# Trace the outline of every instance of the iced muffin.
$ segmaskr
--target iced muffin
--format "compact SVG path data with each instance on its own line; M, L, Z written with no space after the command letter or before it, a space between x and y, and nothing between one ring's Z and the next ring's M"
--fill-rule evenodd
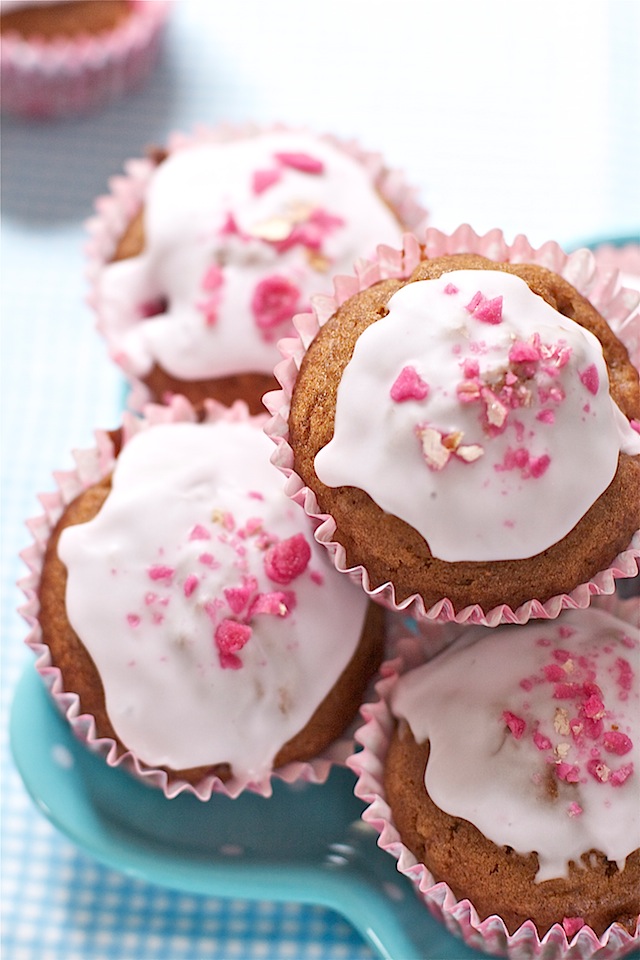
M125 760L135 771L163 785L169 796L189 786L204 798L215 788L235 795L247 786L268 794L272 771L311 764L341 735L354 715L382 653L383 629L380 611L356 588L333 570L305 518L282 493L279 475L269 462L270 443L254 421L162 422L136 431L102 475L66 503L46 545L37 592L39 603L37 634L30 642L46 655L42 673L59 675L58 698L71 692L79 698L77 727L91 719L90 742L110 746L110 763Z
M640 906L640 811L637 780L640 761L640 690L640 630L608 613L595 609L565 613L554 623L468 629L454 645L428 663L400 677L389 695L390 710L397 722L385 758L384 793L401 840L437 881L445 881L457 899L469 898L481 921L494 914L501 917L511 935L527 920L532 920L541 939L554 924L561 924L570 938L585 924L601 937L612 924L620 924L631 935L636 931Z
M189 138L175 138L166 150L132 169L106 202L103 197L91 228L94 239L91 255L92 301L113 359L120 364L134 387L132 407L149 398L161 402L176 392L199 404L207 396L227 404L240 397L255 413L262 411L261 396L275 385L273 369L278 360L277 340L292 333L292 316L309 308L312 295L332 292L332 277L352 270L355 260L373 254L378 244L398 242L404 230L418 225L425 215L399 177L386 170L379 158L325 136L279 129L215 130Z
M371 591L390 583L396 605L417 597L426 611L445 598L456 613L475 604L485 611L503 604L513 611L534 598L539 604L572 591L604 569L629 545L640 524L640 437L637 432L640 403L638 376L624 346L598 311L568 280L538 263L522 263L507 250L495 260L473 253L428 257L424 248L410 277L392 276L357 289L318 330L292 378L285 436L292 453L286 463L317 502L316 514L329 517L335 528L329 539L343 551L343 568L362 567Z

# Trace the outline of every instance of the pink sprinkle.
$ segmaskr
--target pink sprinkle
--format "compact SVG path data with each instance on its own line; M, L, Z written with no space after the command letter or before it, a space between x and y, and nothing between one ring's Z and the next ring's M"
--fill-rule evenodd
M544 673L546 681L554 682L566 680L566 671L558 664L549 664L544 667Z
M583 731L586 737L593 740L598 740L602 734L604 726L602 719L596 719L585 717L583 721Z
M215 630L214 639L219 653L220 665L224 668L238 669L243 665L235 654L243 648L253 634L250 626L230 619L223 619Z
M619 768L611 773L609 778L612 786L621 786L633 773L634 768L632 762Z
M529 466L530 475L535 478L541 477L547 470L551 462L549 455L544 454L537 458L530 459Z
M222 286L224 279L223 273L220 267L216 264L212 264L206 272L202 282L202 289L209 291L213 291L218 289Z
M322 161L308 154L301 152L283 152L275 154L277 160L284 165L308 174L318 174L322 173L324 169L324 165Z
M259 282L255 288L251 303L252 310L256 324L261 330L268 331L291 318L295 313L298 305L300 294L298 287L285 277L277 275L272 275Z
M514 364L527 363L537 363L540 359L540 353L539 349L535 344L518 341L511 346L508 356L509 361Z
M604 716L605 710L603 701L597 695L593 694L585 701L582 708L586 717L590 719L597 720Z
M148 575L153 581L164 580L170 582L175 574L174 568L161 565L154 565L147 569Z
M479 363L475 358L468 358L464 360L463 367L463 373L466 378L471 379L478 377L480 372Z
M201 554L198 558L199 562L204 565L213 568L218 567L214 557L211 553L206 552Z
M587 768L588 772L598 781L602 783L607 782L610 776L610 768L596 757L588 761Z
M429 392L429 386L421 378L413 366L405 366L396 379L391 388L390 395L392 400L399 403L412 399L419 400L426 398Z
M204 526L196 524L191 531L189 535L189 541L200 540L207 540L211 539L211 536Z
M566 626L559 626L559 636L564 639L571 637L575 632L574 628ZM564 659L569 659L570 655L567 651L567 657Z
M592 364L579 374L581 382L590 393L595 396L597 394L599 387L599 376L595 364Z
M272 169L257 170L253 175L253 181L252 185L254 194L258 195L262 193L281 179L282 174L280 170L274 168Z
M129 613L126 617L127 623L132 627L136 627L140 624L141 620L140 616L134 613Z
M579 776L580 772L578 766L564 762L556 763L556 773L559 779L571 783L579 782Z
M583 809L577 802L573 801L568 808L568 816L573 817L579 816L583 813Z
M484 298L481 292L477 291L465 308L469 313L473 313L479 305L483 302Z
M611 731L605 733L602 738L602 742L605 749L610 752L620 756L624 755L632 749L633 744L631 739L625 734L619 731Z
M278 543L271 547L265 555L264 560L265 571L268 577L273 581L280 584L288 584L302 574L308 565L311 558L311 548L304 535L300 533Z
M474 310L474 317L481 321L489 324L496 325L502 322L502 315L503 297L499 296L489 300L484 301Z
M310 573L310 577L313 583L320 586L324 585L324 576L321 572L317 571L313 571Z
M257 583L253 577L251 580L247 580L241 587L228 588L224 590L224 595L228 605L234 614L240 614L247 605L252 594L257 587Z
M556 684L553 695L554 699L571 699L581 697L583 693L583 688L580 683L560 683Z
M240 232L238 225L232 212L228 212L226 215L225 220L219 231L220 236L231 235L238 235Z
M291 591L277 591L269 593L262 593L257 596L251 605L248 616L252 618L257 615L263 614L273 616L286 617L295 606L295 594Z
M248 491L248 497L255 500L264 501L264 494L259 491Z
M443 290L444 294L450 295L454 295L458 293L459 289L452 283L447 283Z
M520 740L526 728L526 722L521 718L509 711L504 711L502 714L502 718L516 740Z
M535 745L538 749L542 751L550 749L552 745L552 743L550 739L544 735L536 731L533 736L533 740Z
M183 589L185 597L189 598L193 593L197 587L199 583L199 579L196 575L192 574L187 577L184 583Z
M572 938L585 924L584 918L578 917L565 917L562 922L562 925L568 938Z
M552 425L555 421L555 414L553 410L549 408L545 408L539 412L536 416L537 420L543 423Z

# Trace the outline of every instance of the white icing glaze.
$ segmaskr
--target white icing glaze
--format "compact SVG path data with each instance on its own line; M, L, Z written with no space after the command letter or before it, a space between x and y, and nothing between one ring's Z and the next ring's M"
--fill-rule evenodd
M640 438L609 396L607 372L599 342L590 332L555 311L517 276L496 271L469 271L446 273L439 279L408 283L389 299L389 314L368 327L359 338L338 389L334 436L314 460L318 478L329 486L351 485L365 490L382 509L403 519L421 533L435 556L446 561L488 561L526 558L538 554L565 536L612 481L620 452L640 453ZM488 301L503 297L501 322L482 321L466 307L479 290ZM531 348L537 334L545 357L529 364L508 360ZM410 398L399 402L390 395L399 376L407 382ZM460 444L455 453L441 445L446 435ZM426 428L431 445L425 453L419 429ZM417 375L424 397L413 386ZM469 398L462 403L460 390Z
M309 719L353 655L361 633L368 598L335 569L315 540L304 516L283 493L278 473L269 462L272 445L260 429L249 424L219 422L205 425L175 424L155 426L135 436L121 451L115 466L112 490L98 515L89 522L65 529L60 539L59 555L68 568L67 609L69 620L95 662L104 685L108 714L123 744L150 766L167 765L175 769L230 761L236 776L252 783L269 776L275 754ZM312 554L307 567L289 583L273 582L268 543L303 534ZM227 619L251 634L245 645L235 652L217 645L218 627ZM272 612L249 611L259 593Z
M398 244L402 229L378 193L364 165L323 139L304 134L280 132L220 143L206 143L177 151L160 164L150 183L144 205L146 246L141 256L107 265L99 281L100 311L113 349L132 374L144 376L156 362L168 372L184 380L219 377L246 371L271 373L279 358L276 340L292 334L291 316L308 308L311 294L332 292L331 276L352 271L355 259L372 255L378 243ZM275 323L267 328L258 324L253 300L257 286L276 277L285 282L265 299L276 304ZM167 299L167 311L141 323L140 304ZM283 153L317 160L320 168L307 170L282 160ZM220 269L214 280L208 271Z
M509 845L522 855L537 852L539 859L538 881L566 875L568 863L595 848L623 869L626 857L640 846L640 805L637 800L640 771L640 631L605 612L593 609L565 613L558 621L493 628L471 627L456 644L427 664L401 677L392 694L393 714L406 719L417 741L431 743L424 784L430 797L443 811L471 822L497 846ZM632 740L627 752L612 752L603 744L614 732ZM517 721L525 721L524 731L517 737L505 720L505 713L513 715L513 730L518 733ZM549 777L557 786L557 798L552 801L544 788ZM590 693L583 685L593 680L601 693ZM576 719L583 729L574 736L570 728ZM585 722L586 715L599 715L604 704L604 717Z

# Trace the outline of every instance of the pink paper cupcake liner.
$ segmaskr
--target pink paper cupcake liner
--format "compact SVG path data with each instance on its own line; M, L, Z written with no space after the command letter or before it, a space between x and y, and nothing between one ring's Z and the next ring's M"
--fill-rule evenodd
M111 261L117 245L129 223L143 206L148 186L157 165L153 158L134 158L125 162L123 175L114 176L109 182L109 193L99 197L95 202L95 215L87 221L88 242L86 246L87 266L86 272L89 283L88 303L96 315L97 328L107 342L111 359L120 367L130 383L131 389L128 405L131 410L138 411L150 400L149 390L135 375L114 341L112 331L104 319L97 287L97 281L104 266ZM321 134L319 138L350 155L361 164L380 194L403 224L412 230L422 228L426 219L426 212L416 198L417 190L409 186L400 171L386 167L381 154L365 150L354 141L346 141L329 134ZM242 125L224 124L211 128L198 125L191 134L173 132L166 142L166 149L169 154L206 143L223 143L273 132L310 132L305 129L292 128L280 123L265 126L250 123Z
M612 924L600 937L587 925L574 932L557 923L541 939L533 921L526 921L514 934L510 934L503 920L497 914L481 920L469 899L458 900L446 883L436 881L425 865L420 863L402 841L385 798L383 778L384 760L396 724L389 707L391 693L400 675L431 657L419 641L408 637L395 659L382 665L380 672L382 678L376 685L377 701L363 704L360 711L364 722L354 736L363 748L349 758L347 764L358 777L354 793L368 805L362 817L378 834L378 845L397 860L397 869L414 884L416 893L431 913L454 935L470 946L481 951L507 957L511 960L618 960L640 945L640 915L633 936L619 924ZM596 604L630 623L637 621L637 599L622 600L616 596L596 599Z
M613 283L616 291L624 285L636 294L640 291L640 243L629 242L619 246L608 243L604 243L594 249L594 256L604 284ZM636 303L633 307L635 297L629 296L629 316L622 326L624 340L635 367L640 368L640 304Z
M315 495L295 472L293 452L288 442L288 419L293 388L306 350L322 326L348 298L382 279L408 277L422 259L457 253L476 253L498 262L540 264L565 278L599 310L622 341L631 345L638 331L633 312L640 302L640 292L619 285L617 270L601 276L593 253L584 248L567 255L555 241L549 241L536 250L522 234L509 245L500 229L494 229L481 237L466 223L450 235L428 226L422 240L412 234L404 235L402 249L378 246L377 259L358 261L353 276L339 276L334 279L334 296L314 296L311 313L301 314L293 319L299 337L280 340L279 347L284 358L274 371L282 389L265 394L263 401L272 416L265 429L277 446L271 460L286 476L285 491L319 524L314 537L328 549L337 569L361 584L369 596L391 609L403 611L419 620L423 619L495 626L501 623L524 623L532 618L549 619L557 617L563 608L587 608L593 595L614 593L616 579L636 576L640 562L640 530L635 533L628 548L617 556L609 567L567 594L556 595L545 602L533 598L514 609L504 603L486 611L479 605L468 606L456 612L452 602L445 597L427 609L421 596L414 595L398 603L391 582L373 588L363 566L348 567L344 547L333 539L336 525L332 516L321 512Z
M225 783L211 774L196 785L168 776L165 771L151 768L141 763L131 752L119 753L115 740L97 737L94 717L80 712L79 696L65 689L61 671L51 663L50 649L44 644L40 625L38 592L46 546L56 523L67 505L85 489L102 479L112 470L116 457L114 442L106 431L96 431L96 446L90 449L74 451L75 469L54 473L57 489L38 496L45 513L26 522L34 541L20 554L30 572L18 582L27 600L20 610L30 629L25 641L36 655L35 668L41 676L55 704L69 723L75 735L113 767L121 767L149 784L161 789L169 799L183 792L194 793L200 800L208 800L214 792L236 797L245 789L268 797L272 791L270 778L258 783L247 783L235 777ZM333 765L342 765L354 749L353 732L358 724L356 719L349 729L314 759L304 762L293 762L274 771L271 776L289 783L300 781L324 783ZM158 424L196 421L201 419L185 398L176 397L166 406L148 404L143 419L125 412L122 424L123 444L139 432ZM207 401L204 410L204 421L253 422L259 427L267 416L249 417L245 404L239 401L229 409L213 401Z
M127 20L112 31L69 39L24 39L13 33L0 37L0 98L3 112L30 119L51 118L88 113L136 88L149 76L159 57L163 32L172 0L133 0L131 13Z

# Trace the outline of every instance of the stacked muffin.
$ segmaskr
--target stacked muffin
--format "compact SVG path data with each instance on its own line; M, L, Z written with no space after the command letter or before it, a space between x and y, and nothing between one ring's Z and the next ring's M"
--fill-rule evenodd
M592 594L612 594L616 578L636 574L639 553L640 385L618 330L624 328L634 304L600 280L591 255L567 256L553 243L536 252L523 237L510 246L497 230L479 238L466 226L453 235L405 233L422 220L411 191L374 156L307 132L233 130L173 138L167 149L128 165L90 227L92 300L112 357L127 374L134 414L126 417L123 431L100 437L49 502L29 559L29 643L39 654L38 666L75 730L114 764L122 763L171 795L188 789L207 799L213 791L268 793L272 774L323 780L332 762L344 759L353 741L343 736L382 657L384 608L412 613L419 623L461 624L461 637L423 667L407 672L408 660L387 668L351 766L361 775L357 790L372 803L367 818L450 927L477 946L520 957L525 943L558 957L573 936L581 951L626 949L637 935L637 822L628 828L636 795L639 636L619 620L588 609ZM271 463L260 411L265 388L282 384L263 399L273 416L265 430L277 444Z
M639 375L612 327L624 325L631 310L601 286L592 303L584 294L594 283L592 257L584 252L568 258L554 244L535 252L522 237L510 248L496 232L482 239L463 227L451 238L428 229L424 245L408 241L395 260L376 261L343 286L333 305L299 323L309 347L290 342L278 372L283 389L265 399L274 415L269 430L280 447L276 461L288 477L287 491L321 524L317 536L333 554L335 565L391 609L411 611L420 621L446 620L486 625L462 630L458 642L420 668L381 682L381 702L362 710L368 722L358 736L366 748L350 760L359 777L358 793L371 803L367 816L435 911L469 943L499 952L558 955L573 937L582 955L628 947L638 935L638 682L640 634L625 622L592 609L561 614L563 607L585 607L611 576L637 572L640 488Z
M354 746L348 731L383 655L384 612L337 572L313 535L315 525L283 494L280 474L269 462L272 445L262 431L266 415L260 401L278 356L276 337L291 330L292 315L330 275L375 249L373 238L395 242L425 216L410 190L378 157L329 137L283 130L225 129L172 138L167 150L129 165L127 176L115 181L110 199L98 201L90 254L93 298L100 324L118 360L131 375L134 388L165 403L140 405L115 435L100 433L96 450L84 452L39 521L37 541L26 556L33 573L25 585L30 600L25 612L33 627L28 643L39 653L38 667L77 733L114 763L162 788L168 797L187 790L206 800L214 790L235 796L245 788L269 794L272 776L324 781L334 761L343 762Z

